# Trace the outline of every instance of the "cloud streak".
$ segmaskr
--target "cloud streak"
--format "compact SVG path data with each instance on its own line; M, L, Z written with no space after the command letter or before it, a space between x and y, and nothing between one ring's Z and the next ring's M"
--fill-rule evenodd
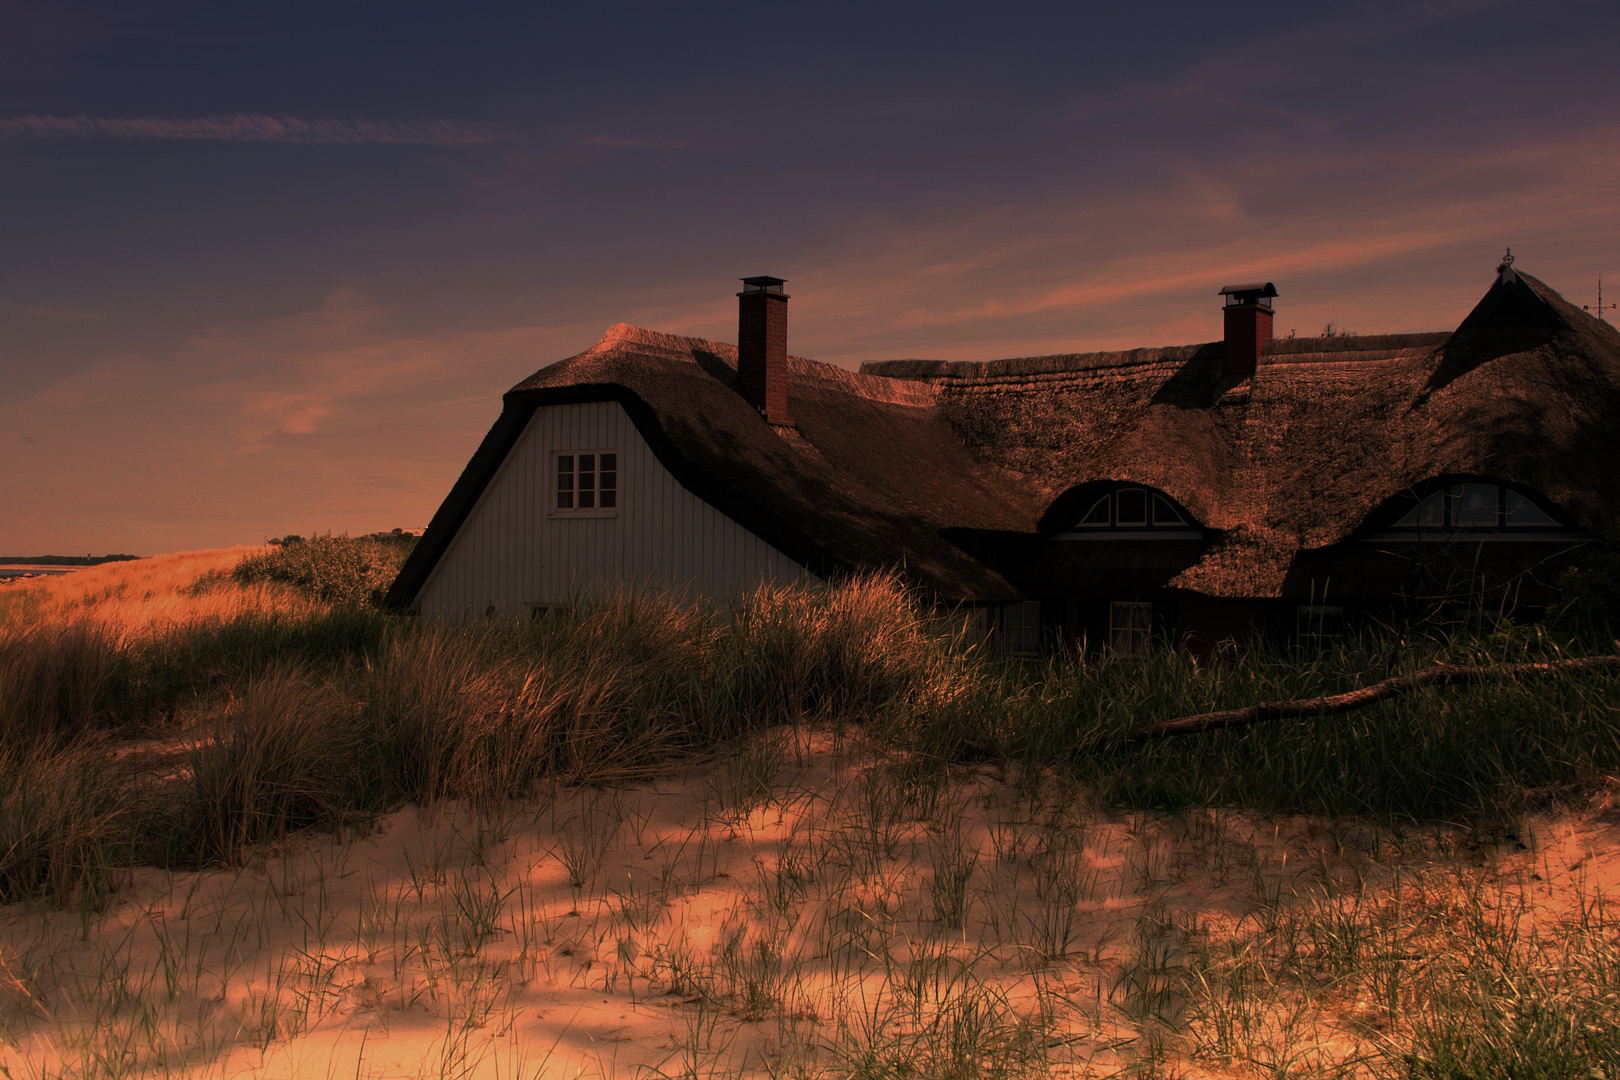
M467 145L498 141L503 137L491 131L438 120L391 121L345 120L327 118L309 120L286 116L235 114L194 117L97 117L81 114L73 116L32 115L0 117L0 137L24 138L188 140L322 144L376 144Z

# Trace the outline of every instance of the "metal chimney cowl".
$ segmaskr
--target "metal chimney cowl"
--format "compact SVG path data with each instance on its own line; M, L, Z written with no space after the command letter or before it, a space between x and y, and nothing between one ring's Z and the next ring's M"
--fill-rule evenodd
M1279 294L1271 282L1224 286L1218 293L1226 297L1224 318L1223 383L1230 385L1252 377L1256 371L1265 343L1273 338L1274 310L1268 302Z

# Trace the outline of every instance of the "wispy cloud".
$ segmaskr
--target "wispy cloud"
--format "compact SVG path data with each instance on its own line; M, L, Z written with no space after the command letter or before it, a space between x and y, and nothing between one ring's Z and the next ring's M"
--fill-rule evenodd
M195 117L97 117L81 114L73 116L49 116L33 115L0 117L0 137L103 139L213 140L217 141L346 144L367 143L445 145L474 144L500 140L504 136L492 131L438 120L384 121L297 118L288 116L236 114Z
M580 139L582 145L617 150L630 150L687 149L691 145L687 142L669 137L635 136L612 134L597 134Z
M52 322L83 322L103 319L107 313L72 309L60 309L33 307L23 307L18 310L31 317Z

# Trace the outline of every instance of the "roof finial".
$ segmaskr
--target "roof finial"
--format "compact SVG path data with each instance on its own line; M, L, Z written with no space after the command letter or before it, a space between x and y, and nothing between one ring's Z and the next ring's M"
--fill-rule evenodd
M1511 284L1517 282L1518 278L1516 273L1513 269L1513 264L1515 260L1510 248L1507 248L1501 263L1497 268L1499 284Z

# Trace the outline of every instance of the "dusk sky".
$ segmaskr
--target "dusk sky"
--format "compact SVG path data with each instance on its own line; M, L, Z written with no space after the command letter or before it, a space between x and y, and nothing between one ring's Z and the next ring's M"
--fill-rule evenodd
M418 5L328 0L315 5L0 1L0 447L0 553L149 553L248 543L288 532L359 532L424 525L498 413L501 393L536 369L589 347L614 323L734 341L737 277L768 273L789 279L791 352L847 366L887 358L981 359L1217 340L1223 283L1274 280L1279 333L1317 334L1328 321L1362 333L1452 329L1486 290L1503 250L1576 304L1620 297L1620 5L1609 2L800 4Z

